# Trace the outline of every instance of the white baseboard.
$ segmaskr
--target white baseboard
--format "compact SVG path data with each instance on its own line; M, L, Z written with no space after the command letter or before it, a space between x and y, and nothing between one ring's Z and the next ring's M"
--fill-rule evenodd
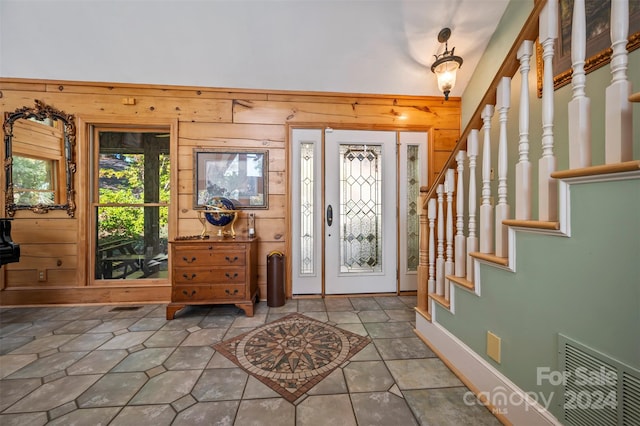
M478 396L492 413L504 423L516 425L562 425L559 421L542 405L512 382L448 331L438 324L427 320L422 315L416 314L416 332L454 372L466 386Z

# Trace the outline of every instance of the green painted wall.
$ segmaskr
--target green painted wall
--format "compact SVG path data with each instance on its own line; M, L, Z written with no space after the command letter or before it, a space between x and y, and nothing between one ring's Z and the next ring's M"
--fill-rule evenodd
M517 261L515 273L483 265L481 273L481 298L463 289L455 289L456 315L437 307L437 321L524 390L549 395L560 392L547 383L537 386L537 368L542 366L558 371L557 334L561 333L640 370L640 214L640 179L627 181L572 185L572 234L570 238L519 232L516 239ZM499 365L486 356L486 331L491 331L502 339L502 359ZM557 405L549 407L556 416L560 416Z
M490 42L477 66L474 70L469 83L462 96L462 123L467 123L484 95L486 88L492 81L509 49L522 28L534 5L534 0L512 0L506 9L495 32L492 36ZM459 73L465 72L465 68L461 67Z
M640 370L640 212L640 179L639 180L572 185L572 237L562 237L523 232L518 232L516 242L517 264L515 273L482 264L481 298L460 288L455 289L456 315L437 306L437 321L525 391L538 393L546 397L559 394L559 390L545 382L540 386L536 383L538 366L558 370L557 335L561 333ZM488 83L508 49L533 5L532 1L512 0L481 62L478 75L473 78L462 99L464 124L473 112ZM593 136L592 161L594 165L604 163L604 89L611 81L610 68L606 66L589 74L587 78L587 94L591 99L592 132ZM558 170L568 169L567 103L572 98L570 85L555 91L554 146ZM541 154L541 101L537 98L535 58L532 58L529 80L530 94L533 103L530 115L530 159L533 169L533 193L537 194L538 160ZM520 78L519 73L513 78L511 104L508 115L509 177L511 217L514 217L515 165L518 159L518 105ZM486 356L486 331L492 331L502 339L502 361L499 365ZM629 56L629 77L636 92L640 89L640 49ZM640 105L634 104L634 159L640 157ZM499 123L497 111L492 120L491 138L493 165L497 165ZM497 167L496 178L492 183L492 193L497 201ZM560 416L558 405L554 402L549 408L554 415ZM538 217L536 195L533 199L533 220ZM481 131L480 150L484 140ZM480 154L478 165L483 162Z

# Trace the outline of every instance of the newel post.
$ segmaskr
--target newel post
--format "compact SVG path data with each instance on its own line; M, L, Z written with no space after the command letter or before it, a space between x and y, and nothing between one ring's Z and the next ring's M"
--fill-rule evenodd
M436 262L435 233L436 209L436 198L431 198L428 202L428 211L429 233L428 266L428 294L434 294L436 291L435 262Z
M427 187L421 187L417 202L420 208L419 215L419 260L417 272L418 289L417 290L417 306L420 311L424 312L428 312L428 254L428 233L429 233L427 217L426 201Z

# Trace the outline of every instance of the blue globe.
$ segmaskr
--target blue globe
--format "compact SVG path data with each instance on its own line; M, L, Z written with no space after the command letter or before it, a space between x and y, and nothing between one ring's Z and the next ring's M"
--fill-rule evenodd
M235 213L229 213L219 212L213 211L215 212L206 212L205 215L206 220L211 224L215 226L225 226L231 224L235 216ZM209 206L213 206L221 209L228 210L234 210L234 205L232 201L226 198L222 197L212 197L206 204Z

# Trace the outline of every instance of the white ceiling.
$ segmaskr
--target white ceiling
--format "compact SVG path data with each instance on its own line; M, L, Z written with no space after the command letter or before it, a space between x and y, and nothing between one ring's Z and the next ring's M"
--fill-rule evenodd
M434 61L436 54L441 54L444 50L444 46L437 41L438 34L442 28L447 27L451 29L451 35L448 45L449 49L455 46L455 54L462 57L464 62L458 74L457 83L452 95L457 96L461 95L489 42L510 0L400 0L403 11L403 25L407 35L406 39L408 51L411 56L418 64L429 67ZM426 89L428 95L439 95L435 83Z
M460 96L510 0L117 0L0 0L0 76L7 77L260 89L422 95L439 95L430 66L444 47L437 42L437 34L444 26L452 29L449 45L464 61L452 96Z

